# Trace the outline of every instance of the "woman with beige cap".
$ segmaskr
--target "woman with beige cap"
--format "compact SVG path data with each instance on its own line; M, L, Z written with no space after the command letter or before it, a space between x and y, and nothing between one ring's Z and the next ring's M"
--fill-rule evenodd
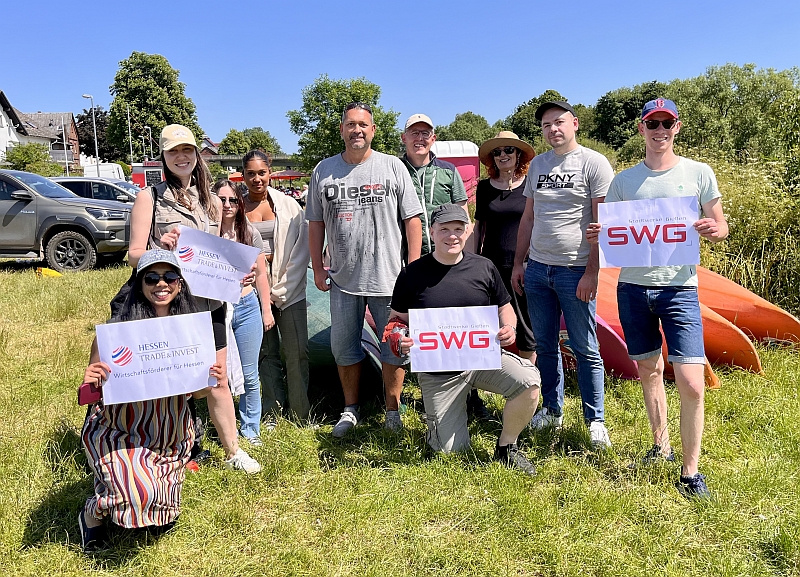
M476 208L473 241L474 252L488 258L495 264L512 299L511 303L517 318L517 335L516 342L520 356L535 362L535 342L531 328L526 299L517 295L511 286L511 281L519 224L527 201L523 195L529 163L535 155L534 148L511 131L500 131L497 136L484 142L479 149L480 160L486 167L490 177L479 182L476 192Z
M173 251L177 246L180 233L178 226L182 225L219 235L222 207L220 199L211 194L210 173L199 152L194 135L187 127L172 123L162 130L160 141L161 160L166 181L140 191L134 203L131 216L131 235L128 256L129 265L136 267L139 259L149 246ZM209 415L214 424L226 454L226 466L231 469L241 469L249 473L257 473L261 469L260 465L238 446L238 434L232 396L226 378L218 380L218 386L212 389L207 397ZM225 322L225 304L218 301L197 298L200 309L211 311L218 362L226 368L227 344Z

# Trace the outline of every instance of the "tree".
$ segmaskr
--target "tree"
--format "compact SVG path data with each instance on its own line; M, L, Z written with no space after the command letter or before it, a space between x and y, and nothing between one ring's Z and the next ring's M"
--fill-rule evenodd
M473 142L479 146L485 141L495 136L503 128L500 120L493 125L489 125L488 121L481 115L468 111L456 115L455 119L448 125L443 125L435 127L435 132L437 136L437 140L446 141L455 141L460 140Z
M260 127L246 128L242 132L232 128L221 142L219 148L219 153L233 155L240 154L244 154L251 150L258 149L273 154L278 154L282 152L279 143L269 132L264 130Z
M369 105L373 112L373 119L378 128L371 149L395 155L400 147L400 133L397 127L397 121L399 114L390 109L386 112L378 104L381 92L380 87L362 77L348 80L334 80L323 74L302 91L302 107L298 110L292 110L287 113L291 130L300 137L298 143L299 149L298 156L304 170L311 170L320 160L341 152L344 147L340 133L340 127L343 110L351 102L360 102Z
M63 174L64 168L59 164L52 161L50 157L48 148L45 144L30 142L32 143L18 144L6 152L5 157L6 161L11 165L11 169L29 172L41 175L46 177L59 176Z
M107 132L109 121L109 113L100 106L96 106L94 111L97 130L97 140L100 159L105 162L129 158L127 138L123 149L119 149L110 142L107 137ZM80 152L88 156L95 157L94 127L91 108L75 116L77 128Z
M110 88L110 92L114 97L110 110L107 137L111 144L121 150L128 150L128 104L130 112L134 151L136 156L142 155L140 136L145 136L145 141L150 135L144 126L150 126L155 145L163 127L170 124L182 124L193 132L198 143L202 141L203 132L198 123L195 105L185 94L185 85L178 80L179 72L171 67L166 58L160 55L134 51L129 58L120 62L120 67Z
M588 135L609 145L618 150L633 136L638 133L637 123L644 105L648 101L665 95L666 85L657 81L652 81L647 83L637 85L632 88L624 87L608 92L600 98L594 108L594 130Z

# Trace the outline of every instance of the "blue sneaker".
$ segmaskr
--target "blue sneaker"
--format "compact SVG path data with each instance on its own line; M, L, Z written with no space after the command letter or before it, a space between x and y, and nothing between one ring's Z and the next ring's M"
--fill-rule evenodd
M688 477L681 475L676 485L679 492L688 499L709 500L712 496L705 482L705 476L697 472L694 476Z

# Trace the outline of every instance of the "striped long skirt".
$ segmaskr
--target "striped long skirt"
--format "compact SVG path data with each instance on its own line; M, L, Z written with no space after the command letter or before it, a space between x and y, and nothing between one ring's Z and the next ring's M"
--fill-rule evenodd
M185 466L189 460L194 436L187 396L174 396L147 401L106 406L101 403L94 405L84 424L82 438L85 451L94 474L95 494L86 501L85 512L97 518L109 517L115 524L127 528L164 525L173 521L179 514L181 488L185 477Z

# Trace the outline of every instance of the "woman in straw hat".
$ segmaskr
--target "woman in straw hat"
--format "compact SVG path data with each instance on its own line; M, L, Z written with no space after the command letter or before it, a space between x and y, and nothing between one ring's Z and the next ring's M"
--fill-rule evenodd
M520 356L535 362L535 342L531 328L526 299L518 295L511 287L511 281L519 224L527 201L523 195L529 163L535 155L534 148L511 131L501 131L495 137L484 142L479 149L480 160L486 167L490 177L479 182L476 193L476 208L473 241L474 252L488 258L495 264L512 299L511 303L517 318L517 337L516 342Z

